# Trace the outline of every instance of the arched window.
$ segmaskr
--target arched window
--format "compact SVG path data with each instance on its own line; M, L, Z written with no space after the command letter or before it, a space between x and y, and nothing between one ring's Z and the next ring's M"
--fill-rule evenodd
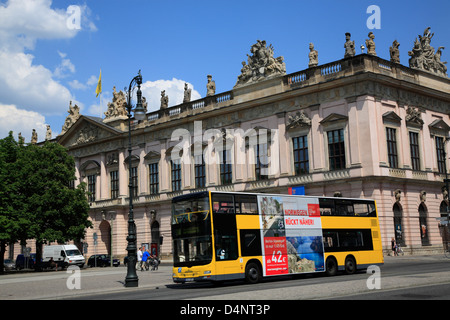
M100 223L99 227L100 233L100 240L98 243L96 250L97 250L97 254L106 252L107 254L111 254L111 227L110 223L106 220L104 220Z
M421 238L422 246L426 246L430 244L429 241L428 233L427 216L427 208L425 204L421 203L419 207L419 222Z
M396 243L402 246L405 246L404 237L404 228L402 222L403 211L401 206L399 203L395 203L393 207L394 219L394 223L395 237Z

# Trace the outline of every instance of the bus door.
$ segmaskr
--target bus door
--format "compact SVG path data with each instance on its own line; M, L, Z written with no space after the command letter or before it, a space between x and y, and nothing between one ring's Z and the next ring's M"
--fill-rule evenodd
M214 228L214 237L216 268L216 274L232 274L241 273L240 266L238 262L238 243L237 236L236 215L234 211L233 196L226 194L213 194L212 197L213 224Z

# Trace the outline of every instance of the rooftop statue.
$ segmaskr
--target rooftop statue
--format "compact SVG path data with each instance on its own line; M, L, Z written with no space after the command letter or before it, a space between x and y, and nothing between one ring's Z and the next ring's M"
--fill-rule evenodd
M368 35L369 39L366 39L365 43L367 50L367 54L376 56L377 55L375 49L375 43L374 38L375 40L375 35L371 32L370 31Z
M188 89L188 84L186 83L185 82L184 91L183 103L186 103L191 101L191 91L192 91L189 87Z
M310 51L309 56L309 62L308 66L309 68L314 67L318 65L318 51L314 49L314 44L312 43L310 43L309 46Z
M345 35L346 37L346 41L344 44L345 51L344 58L352 57L355 56L355 42L351 40L351 34L347 32Z
M400 45L397 40L394 40L394 41L391 47L390 48L390 61L396 63L400 63L400 58L399 47Z
M169 98L165 93L165 90L161 91L161 97L160 101L161 101L160 105L160 109L164 109L168 108Z
M105 118L104 120L121 116L127 116L127 112L126 108L127 104L125 93L122 91L117 92L115 86L113 88L113 101L107 104L108 108L106 112L104 112Z
M284 58L282 56L275 58L273 57L274 51L272 45L266 46L266 41L257 40L257 43L251 46L250 51L252 55L251 56L247 54L247 64L244 60L242 63L243 66L235 87L242 85L256 82L280 75L286 74L286 69L284 61L283 63Z
M423 36L418 35L420 42L416 37L414 44L414 46L412 50L407 53L411 57L409 60L409 66L412 68L424 70L443 76L447 76L447 62L441 62L441 58L443 47L439 47L435 52L433 47L430 45L432 37L434 36L434 32L430 34L430 26L424 30Z
M207 82L206 89L207 87L207 92L206 96L211 96L215 95L216 87L215 82L216 81L212 80L212 75L207 75Z
M62 128L60 135L64 134L78 119L80 117L79 108L76 104L73 107L72 105L72 101L70 101L69 108L68 112L69 114L66 118L65 122Z
M38 139L38 137L37 133L35 129L32 129L31 145L32 144L36 144Z

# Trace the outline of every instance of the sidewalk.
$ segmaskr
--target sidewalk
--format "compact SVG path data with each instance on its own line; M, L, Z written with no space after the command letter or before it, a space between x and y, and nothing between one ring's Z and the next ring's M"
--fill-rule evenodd
M162 260L157 271L137 271L140 285L136 288L125 288L124 286L127 270L123 265L118 267L94 268L85 268L79 271L79 288L69 289L68 284L73 287L76 283L72 273L67 271L23 272L12 273L0 276L0 300L32 300L36 299L55 300L69 297L80 296L91 294L111 292L123 292L123 290L157 290L173 283L172 278L172 261L166 260ZM411 255L399 256L385 256L384 259L385 264L394 264L398 262L425 260L429 261L444 260L449 260L443 255L435 255L415 256Z
M167 261L162 261L158 269L154 271L136 271L138 277L139 285L137 288L125 288L124 286L127 270L124 266L100 268L85 268L78 271L78 275L69 270L60 271L28 272L12 273L0 276L0 300L20 300L49 299L53 300L73 296L79 296L90 294L128 290L154 289L158 289L168 284L172 284L172 264Z

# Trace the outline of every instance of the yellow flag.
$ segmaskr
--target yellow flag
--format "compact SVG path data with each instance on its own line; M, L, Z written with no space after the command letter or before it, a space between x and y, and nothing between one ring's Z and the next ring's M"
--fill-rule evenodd
M96 91L96 97L98 97L98 95L102 92L101 77L101 68L100 71L100 75L99 77L97 86Z

